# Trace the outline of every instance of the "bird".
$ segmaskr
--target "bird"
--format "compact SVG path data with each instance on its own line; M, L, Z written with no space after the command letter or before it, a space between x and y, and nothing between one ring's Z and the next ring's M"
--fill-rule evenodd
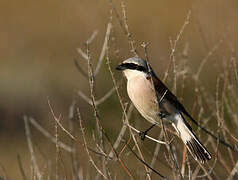
M184 114L189 117L192 118L183 105L179 101L177 98L155 74L152 68L147 61L141 58L137 57L132 57L125 60L116 67L116 70L122 71L127 80L127 92L130 99L136 108L143 117L148 121L153 124L150 128L145 131L141 135L142 141L146 133L154 126L160 122L160 119L168 121L165 122L170 122L185 145L194 159L202 163L202 164L211 159L211 155L205 147L200 141L194 133L191 127L184 117Z

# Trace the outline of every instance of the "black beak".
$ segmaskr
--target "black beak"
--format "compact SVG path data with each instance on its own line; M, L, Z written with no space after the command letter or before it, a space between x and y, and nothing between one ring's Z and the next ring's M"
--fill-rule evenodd
M126 69L126 68L124 64L121 64L117 66L116 69L117 70L118 70L122 71Z

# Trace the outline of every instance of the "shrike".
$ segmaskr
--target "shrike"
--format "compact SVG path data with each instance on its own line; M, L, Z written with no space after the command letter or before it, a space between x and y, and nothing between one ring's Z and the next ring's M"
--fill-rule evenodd
M127 79L127 90L129 97L137 109L144 118L153 124L157 124L160 122L159 118L169 120L173 126L191 154L194 158L202 163L206 161L212 159L210 154L198 139L192 131L192 129L183 116L184 113L187 117L191 117L182 104L178 100L174 94L165 86L155 74L149 64L145 60L136 57L132 57L124 61L116 67L117 70L121 70L124 74Z

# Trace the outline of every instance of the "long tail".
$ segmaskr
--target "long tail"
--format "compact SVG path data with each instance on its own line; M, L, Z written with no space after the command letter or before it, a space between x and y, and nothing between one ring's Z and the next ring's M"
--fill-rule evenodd
M206 161L211 159L211 155L210 154L198 139L192 131L192 129L188 123L185 120L181 114L177 114L175 118L176 119L176 123L173 124L173 126L177 131L182 140L191 154L194 158L196 160L201 162L202 163L206 162Z

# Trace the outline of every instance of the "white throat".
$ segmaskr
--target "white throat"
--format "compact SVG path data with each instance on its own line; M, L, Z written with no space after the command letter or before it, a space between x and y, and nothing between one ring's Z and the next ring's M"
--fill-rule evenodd
M145 73L141 71L135 70L126 69L126 70L123 71L123 72L126 77L128 81L133 78L139 76L145 76L146 74Z

